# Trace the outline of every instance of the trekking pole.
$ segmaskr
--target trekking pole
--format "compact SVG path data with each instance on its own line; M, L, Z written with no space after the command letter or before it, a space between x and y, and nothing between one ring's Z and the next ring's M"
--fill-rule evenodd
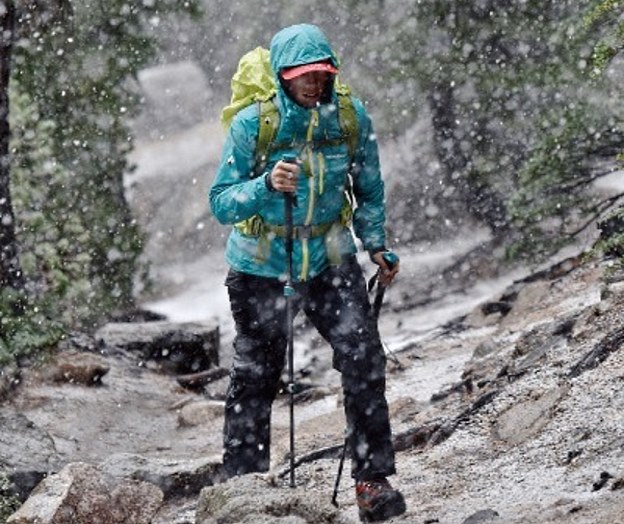
M374 321L378 321L382 304L386 289L386 286L379 283L379 269L371 279L368 284L369 293L377 282L377 289L372 307L372 313ZM386 252L382 255L387 265L391 269L395 266L399 259L393 252Z
M369 280L367 288L369 293L372 291L377 282L377 288L372 307L372 315L376 322L379 317L386 289L387 287L378 283L379 275L379 269ZM395 254L391 252L386 252L382 254L387 265L388 265L391 270L399 260ZM387 346L382 339L382 344L386 354L401 370L402 365L396 356Z
M286 268L287 270L286 281L284 288L284 294L286 301L287 344L288 374L289 409L290 425L290 487L295 488L295 442L294 399L295 384L294 379L294 324L293 305L292 301L294 293L292 277L293 233L293 209L295 198L294 194L286 192L284 196L285 249L286 253ZM296 162L296 157L292 155L284 155L283 161L291 163Z
M372 318L377 322L378 320L386 288L386 286L378 283L379 275L381 268L379 268L368 283L368 291L369 293L377 282L378 284L377 290L372 308ZM346 455L346 451L348 444L348 436L347 436L343 445L336 479L335 481L333 494L331 502L336 507L338 507L337 498L338 492ZM399 260L397 256L391 252L385 252L383 255L384 260L391 270Z
M334 486L333 496L331 502L335 507L338 507L337 498L340 481L342 474L346 453L347 445L347 437L345 437L345 441L342 447L338 470Z

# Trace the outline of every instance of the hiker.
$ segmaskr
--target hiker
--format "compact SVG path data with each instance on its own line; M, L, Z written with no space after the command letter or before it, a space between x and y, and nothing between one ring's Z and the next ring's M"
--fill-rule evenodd
M270 146L259 156L261 124L272 119L262 115L262 104L251 104L236 113L229 129L220 164L209 195L213 215L223 224L233 224L224 255L230 267L226 280L236 331L233 362L225 409L223 470L230 476L267 471L270 465L270 410L277 393L285 361L287 334L284 289L286 270L284 193L294 194L292 275L295 313L302 310L333 350L333 365L341 373L352 473L356 483L356 498L362 517L388 518L406 511L401 492L392 488L386 477L396 473L385 390L385 355L371 311L363 272L356 258L356 246L349 224L378 269L381 283L388 286L399 271L399 261L391 267L386 263L384 189L380 171L377 145L370 118L359 99L337 94L339 63L322 31L314 25L298 24L279 31L270 42L270 63L275 85L272 107L277 109L277 125ZM286 154L296 156L296 162L282 161ZM343 124L349 112L353 116L351 125ZM354 197L355 207L348 200L349 191Z

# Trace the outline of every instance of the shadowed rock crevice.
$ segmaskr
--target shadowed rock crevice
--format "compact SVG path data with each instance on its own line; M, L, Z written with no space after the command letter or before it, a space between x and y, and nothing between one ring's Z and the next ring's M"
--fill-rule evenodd
M619 328L606 335L595 347L573 366L568 375L571 378L577 377L583 373L597 367L608 358L610 354L621 349L624 345L624 328Z
M184 323L178 324L166 321L157 321L144 323L109 323L96 332L96 338L103 347L120 349L136 354L140 359L157 361L165 371L176 374L185 374L201 372L217 366L219 362L219 325L212 323Z

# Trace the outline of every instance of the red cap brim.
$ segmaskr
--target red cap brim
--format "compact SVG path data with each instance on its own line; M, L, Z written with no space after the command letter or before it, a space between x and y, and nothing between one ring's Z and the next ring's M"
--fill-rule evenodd
M330 63L324 62L317 62L308 64L286 68L281 71L281 75L284 80L289 80L310 72L319 71L327 72L331 74L337 74L339 70Z

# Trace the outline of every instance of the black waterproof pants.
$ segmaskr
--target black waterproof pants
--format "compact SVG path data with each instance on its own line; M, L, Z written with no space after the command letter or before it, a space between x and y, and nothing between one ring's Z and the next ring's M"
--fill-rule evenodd
M295 285L294 314L302 309L315 327L333 349L333 366L341 372L349 446L352 456L352 476L358 480L391 475L395 470L387 403L385 397L385 356L375 321L371 317L365 279L354 255L309 281ZM254 276L230 270L226 281L236 330L234 345L235 352L225 409L224 444L224 467L228 475L267 471L270 465L270 428L271 410L285 362L287 344L286 303L283 291L285 285L278 280Z

